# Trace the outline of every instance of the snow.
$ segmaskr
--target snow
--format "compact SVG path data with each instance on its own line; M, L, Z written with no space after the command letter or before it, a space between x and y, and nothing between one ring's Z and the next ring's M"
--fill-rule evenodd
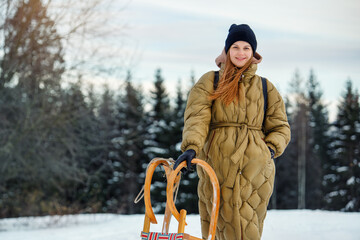
M356 200L357 199L351 199L353 200L349 201L345 207L346 210L350 210L354 209L355 204Z
M55 240L125 240L140 239L140 233L143 227L144 215L90 214L77 215L54 216L0 219L0 240L46 240L50 239ZM284 239L301 240L305 239L318 240L336 240L340 239L349 240L360 240L360 230L359 224L360 220L360 213L339 212L335 212L315 210L269 210L265 222L262 240L275 240ZM198 215L188 215L185 232L200 238L200 221ZM150 226L150 231L161 231L163 215L156 215L158 224ZM176 221L173 217L170 226L170 232L176 232L177 226Z
M338 167L337 170L338 174L339 173L343 172L348 171L348 167L346 166L341 166L343 167Z
M347 180L346 184L349 185L354 185L355 183L355 177L353 176Z
M333 174L328 174L324 176L324 180L327 181L331 181L329 182L334 183L336 181L337 177L337 175Z
M348 131L352 128L348 125L345 125L342 127L344 131Z

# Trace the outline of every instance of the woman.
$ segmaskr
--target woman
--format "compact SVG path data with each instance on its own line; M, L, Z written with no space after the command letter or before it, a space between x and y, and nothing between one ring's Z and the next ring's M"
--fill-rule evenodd
M261 77L255 74L258 64L261 60L261 56L256 53L257 41L254 33L248 25L243 24L239 25L233 24L230 28L225 44L224 57L225 62L221 64L218 86L214 90L214 70L204 74L191 90L184 116L185 121L181 148L183 152L176 161L174 169L183 161L186 161L189 169L191 161L195 156L208 162L213 168L218 178L221 189L221 197L219 217L217 227L216 239L221 240L253 240L261 238L262 231L268 203L273 190L275 171L273 158L281 155L285 149L290 139L290 128L288 123L283 100L278 92L271 82L267 81L267 110L264 114L264 97ZM198 186L199 206L203 238L207 238L210 219L212 191L212 187L209 178L202 169L198 167L199 182Z

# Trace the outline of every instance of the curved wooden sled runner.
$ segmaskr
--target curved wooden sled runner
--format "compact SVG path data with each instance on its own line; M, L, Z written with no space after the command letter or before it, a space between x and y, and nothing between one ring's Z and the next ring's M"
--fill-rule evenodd
M180 170L186 166L186 162L182 162L174 171L168 159L157 158L152 160L147 170L144 188L145 215L144 226L141 235L141 240L154 240L158 239L165 240L167 239L172 240L203 240L185 233L184 232L186 221L185 223L186 215L186 210L183 209L178 212L175 206L173 197L174 193L174 185L180 181ZM157 224L157 222L152 208L150 196L150 190L152 177L155 170L160 164L164 167L167 179L167 187L166 191L167 195L166 207L163 225L161 233L155 232L150 232L150 223ZM193 159L192 163L198 165L204 169L209 176L212 183L213 191L213 206L211 214L211 218L208 237L208 240L215 240L215 235L219 209L220 193L219 182L211 166L204 161L199 159ZM172 214L179 223L179 224L177 233L168 233L171 218Z

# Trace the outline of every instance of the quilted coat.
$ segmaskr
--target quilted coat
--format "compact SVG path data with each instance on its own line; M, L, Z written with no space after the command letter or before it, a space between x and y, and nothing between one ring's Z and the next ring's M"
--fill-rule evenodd
M192 89L189 96L184 118L185 122L183 131L182 152L191 149L196 150L196 156L208 162L213 168L218 178L221 188L220 209L216 235L217 240L255 240L261 238L264 220L266 215L268 202L273 190L275 167L268 145L275 151L275 157L281 156L290 139L290 129L287 119L284 103L279 93L271 82L267 80L268 94L268 106L263 130L264 104L261 77L255 74L258 64L252 64L243 74L240 83L245 91L245 102L235 101L226 107L219 99L213 101L209 100L209 96L213 91L214 72L210 71L202 76ZM198 167L199 182L198 186L199 208L203 238L207 239L212 203L212 187L208 176L202 169ZM220 72L220 78L222 73L223 68Z

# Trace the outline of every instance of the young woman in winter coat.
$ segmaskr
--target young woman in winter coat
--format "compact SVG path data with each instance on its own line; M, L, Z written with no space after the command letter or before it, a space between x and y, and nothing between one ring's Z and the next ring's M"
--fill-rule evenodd
M282 154L290 140L290 128L288 123L283 100L279 93L271 82L267 80L267 109L264 113L264 97L261 77L256 75L257 65L261 60L261 56L256 53L257 41L254 33L248 25L243 24L239 25L232 24L225 42L224 54L216 60L222 61L219 73L219 82L214 90L214 71L207 72L199 79L190 92L184 117L183 141L181 147L183 154L179 156L174 166L175 169L182 161L186 161L189 169L191 160L196 157L204 160L212 166L217 176L221 188L220 209L216 235L217 240L253 240L260 239L269 201L274 185L275 167L273 159ZM212 203L212 185L207 175L202 169L198 168L199 181L198 185L199 209L203 239L207 239Z

